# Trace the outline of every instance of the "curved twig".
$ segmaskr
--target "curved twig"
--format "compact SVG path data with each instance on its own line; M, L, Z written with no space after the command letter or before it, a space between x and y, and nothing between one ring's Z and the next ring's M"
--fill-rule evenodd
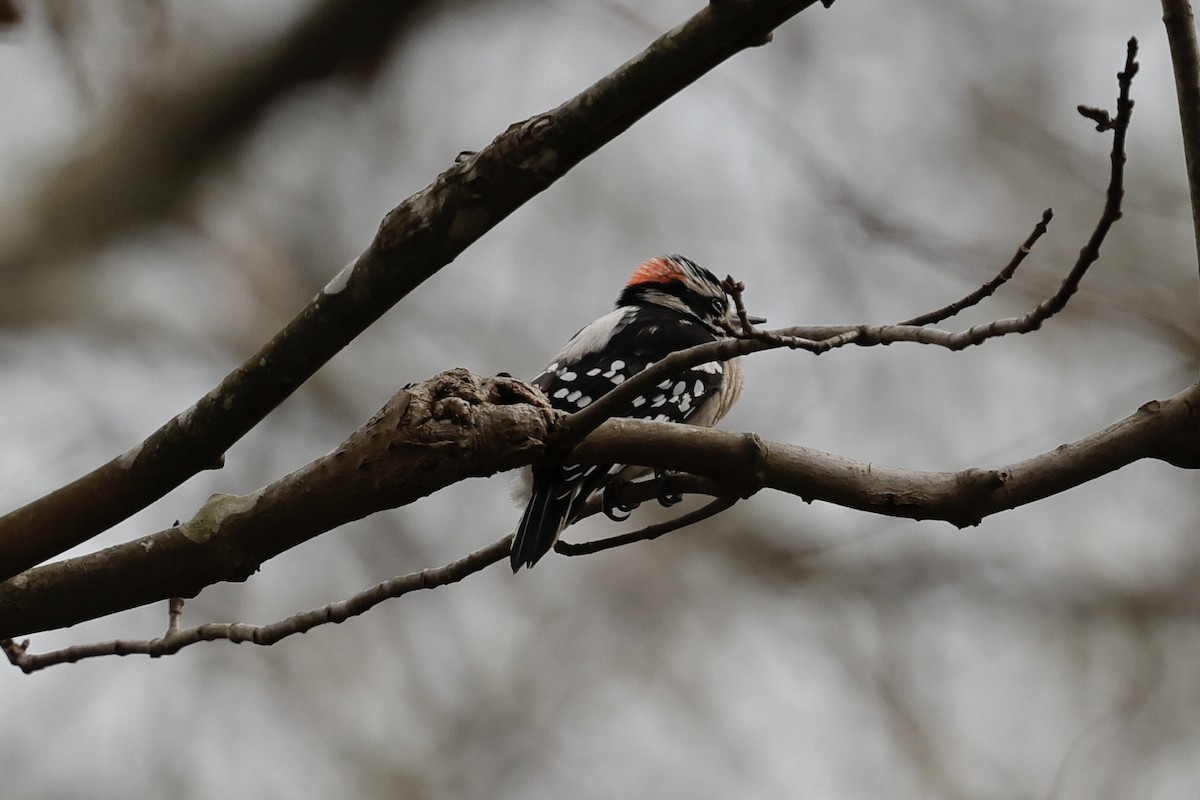
M732 507L738 501L737 497L728 496L718 498L700 508L684 514L672 520L647 526L635 531L594 541L574 543L559 541L553 546L556 553L566 556L577 556L590 554L641 541L652 540L669 533L689 526L714 516Z
M168 632L162 637L146 640L113 640L74 646L39 654L29 653L29 641L18 643L10 639L0 641L0 646L12 664L28 674L53 665L104 656L146 655L155 658L170 655L198 642L219 640L269 646L289 636L307 632L321 625L340 623L354 616L360 615L383 602L415 591L436 588L457 582L507 557L511 541L510 535L444 566L392 578L348 598L265 625L253 625L242 623L208 623L186 629L178 629L183 602L179 597L170 599Z

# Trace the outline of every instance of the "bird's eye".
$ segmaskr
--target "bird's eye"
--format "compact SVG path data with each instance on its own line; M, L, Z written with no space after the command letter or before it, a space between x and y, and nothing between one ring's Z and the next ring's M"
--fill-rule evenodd
M726 302L724 298L717 298L712 300L711 306L713 311L718 315L725 315L727 308Z

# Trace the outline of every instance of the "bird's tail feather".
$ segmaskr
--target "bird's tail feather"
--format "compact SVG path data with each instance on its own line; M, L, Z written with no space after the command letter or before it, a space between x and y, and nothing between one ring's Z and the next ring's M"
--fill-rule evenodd
M517 572L522 566L531 567L553 547L565 525L575 492L563 483L563 471L561 467L534 467L533 472L532 492L516 533L510 555L510 561L513 572Z

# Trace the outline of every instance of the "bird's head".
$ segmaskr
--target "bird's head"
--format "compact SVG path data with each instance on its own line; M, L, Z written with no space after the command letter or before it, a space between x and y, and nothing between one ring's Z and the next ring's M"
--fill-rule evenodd
M649 304L665 307L698 320L716 333L726 333L728 325L735 322L736 317L723 283L713 273L685 257L675 253L652 258L641 264L629 278L617 302L618 306L626 305ZM765 318L750 316L749 321L756 324L766 322Z
M618 305L652 304L662 306L694 318L716 332L725 332L722 323L732 321L732 308L726 293L716 276L686 257L676 254L669 254L652 258L641 264L629 278L618 300Z

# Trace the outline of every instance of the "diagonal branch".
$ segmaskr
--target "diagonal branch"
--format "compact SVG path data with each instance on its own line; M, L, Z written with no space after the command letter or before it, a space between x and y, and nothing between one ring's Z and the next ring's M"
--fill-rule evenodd
M460 162L385 216L372 243L269 342L184 413L171 420L135 448L69 484L0 518L0 580L88 539L135 513L201 470L221 467L224 452L387 310L532 197L677 92L737 52L765 41L773 29L811 4L814 0L746 0L708 6L682 25L660 37L643 52L560 107L510 127L484 149Z
M153 658L171 655L186 647L200 642L222 640L268 646L290 636L307 632L321 625L337 624L364 613L383 602L415 591L436 588L457 582L507 557L511 542L509 536L446 565L392 578L345 599L265 625L253 625L242 623L208 623L181 630L178 624L183 604L180 598L170 599L168 632L163 637L147 640L114 640L74 646L39 654L29 653L29 641L18 643L10 639L0 641L0 646L12 664L28 674L53 665L102 656L147 655Z

